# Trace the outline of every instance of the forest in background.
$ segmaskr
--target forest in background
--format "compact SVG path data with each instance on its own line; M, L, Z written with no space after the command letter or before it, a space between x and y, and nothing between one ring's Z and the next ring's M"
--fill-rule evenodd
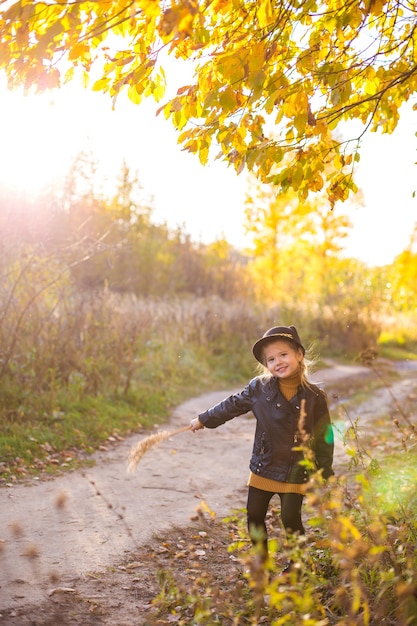
M18 283L26 281L46 290L64 283L77 292L91 295L107 288L111 293L146 298L204 297L215 296L228 302L239 301L254 307L288 309L297 316L307 309L315 339L328 348L351 351L370 341L386 340L386 333L393 333L392 340L402 343L413 332L407 323L407 317L414 314L417 306L417 223L406 248L389 266L371 267L344 254L343 242L351 227L346 210L340 207L331 210L326 197L317 194L314 200L300 202L295 192L277 193L273 187L252 179L247 191L244 226L252 247L238 251L223 238L206 245L192 240L184 227L171 228L153 219L153 197L142 187L139 176L123 164L111 192L98 186L96 173L98 166L92 154L80 153L74 161L61 188L45 190L43 194L32 198L7 189L0 189L2 212L0 222L3 286L2 301L8 302ZM370 246L378 237L377 227L370 235ZM394 331L388 325L392 315L396 318ZM326 333L320 326L320 319L325 320ZM334 333L328 323L338 325Z
M1 455L6 469L39 455L39 446L61 451L70 446L92 449L114 431L124 433L151 424L183 397L213 387L226 387L256 374L249 347L265 329L279 323L297 325L312 354L353 360L360 351L378 347L388 356L411 356L417 342L414 320L417 303L417 251L414 232L407 248L388 267L371 267L343 256L343 240L350 228L347 216L331 209L325 199L300 203L292 193L276 195L270 187L253 182L245 206L246 228L253 247L238 251L222 239L208 244L196 243L182 227L174 229L153 220L153 202L138 178L124 163L118 175L114 193L105 193L97 187L93 156L80 153L61 188L32 199L1 189L0 243L1 249L0 384L0 409L2 417Z

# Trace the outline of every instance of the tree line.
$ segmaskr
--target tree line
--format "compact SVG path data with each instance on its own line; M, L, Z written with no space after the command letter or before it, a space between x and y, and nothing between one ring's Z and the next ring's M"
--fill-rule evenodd
M0 222L1 270L3 277L3 302L10 302L17 294L25 276L26 285L37 285L40 293L64 284L77 292L92 293L105 289L112 293L142 298L217 297L226 302L244 302L257 307L277 308L314 320L319 333L330 345L332 336L343 346L343 336L350 343L354 327L357 335L376 341L382 330L397 314L407 318L414 313L417 306L417 229L410 237L409 245L391 264L383 267L369 267L356 259L345 257L343 243L351 227L347 212L337 207L331 211L325 195L301 203L295 191L277 194L273 185L260 184L255 178L249 180L244 213L245 227L249 242L246 250L236 250L223 238L208 244L195 242L183 227L171 228L164 222L156 223L153 214L153 199L141 184L139 176L123 163L114 182L114 190L105 192L98 185L97 166L92 155L80 152L59 189L50 189L31 199L3 189Z
M207 245L194 242L183 227L169 228L165 222L157 223L153 218L153 200L143 188L136 173L132 173L127 165L123 164L117 178L114 192L107 194L100 190L94 177L95 165L93 156L81 153L74 161L61 188L50 189L37 198L20 197L7 190L2 191L2 213L0 221L3 263L16 262L22 254L51 260L67 270L76 288L90 290L106 288L119 293L129 293L143 297L168 297L176 295L193 294L199 296L216 295L223 298L242 297L248 288L242 279L241 269L245 264L245 258L223 239Z

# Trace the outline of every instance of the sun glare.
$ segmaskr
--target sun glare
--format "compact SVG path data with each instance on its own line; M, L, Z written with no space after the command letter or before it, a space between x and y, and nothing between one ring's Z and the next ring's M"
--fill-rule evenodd
M65 133L61 127L52 100L45 95L37 97L31 96L23 97L19 94L6 92L2 97L1 107L3 124L2 137L3 149L0 155L0 178L1 184L25 193L37 193L48 183L59 175L65 148L63 142Z
M72 162L81 151L90 153L97 164L98 185L106 190L113 185L124 159L133 172L137 172L142 185L155 199L155 220L166 221L171 227L184 226L194 239L210 242L226 234L232 245L240 246L247 245L243 231L243 206L246 187L244 176L237 177L233 169L218 161L203 168L197 157L182 151L177 142L177 136L171 124L161 116L154 116L158 105L150 99L136 106L121 96L113 111L108 95L89 91L72 84L49 94L24 96L20 93L11 93L4 89L0 106L4 127L0 160L0 185L6 185L25 193L36 194L49 186L59 185L66 175Z

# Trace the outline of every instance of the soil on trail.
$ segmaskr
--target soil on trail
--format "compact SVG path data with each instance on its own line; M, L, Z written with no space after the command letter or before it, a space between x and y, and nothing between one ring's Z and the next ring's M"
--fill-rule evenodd
M94 455L95 465L87 470L74 472L48 481L35 481L30 485L13 485L0 490L0 624L15 625L113 624L122 625L151 623L144 615L157 588L153 570L165 552L158 538L178 528L187 528L197 523L191 531L198 554L203 558L207 550L216 551L217 566L223 558L223 572L232 564L224 546L217 548L215 534L208 544L204 525L199 524L205 515L211 520L211 512L219 519L229 515L231 510L242 509L246 503L246 482L255 424L251 415L233 420L213 431L185 432L161 443L145 455L134 474L127 474L127 458L132 445L147 434L136 435L121 442L111 450ZM347 392L346 381L362 381L373 374L368 367L335 365L322 370L312 378L323 386L331 396L343 381L343 395ZM176 409L164 429L175 429L187 424L200 412L229 395L234 390L224 390L187 401ZM373 398L380 415L384 403L387 407L392 399L386 389L381 389ZM404 370L400 383L405 393L416 382L417 372ZM340 472L346 463L342 444L336 441L335 470ZM63 596L77 595L77 611L70 601L64 619L62 611ZM106 610L97 611L98 597L106 600ZM136 582L128 604L126 598L132 585L132 573ZM119 578L129 572L129 584ZM175 550L181 552L181 539ZM181 567L181 556L176 563Z

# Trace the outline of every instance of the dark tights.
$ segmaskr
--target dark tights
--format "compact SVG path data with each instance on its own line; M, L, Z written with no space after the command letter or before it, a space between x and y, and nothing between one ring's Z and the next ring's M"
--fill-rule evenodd
M247 522L249 534L253 543L257 543L261 538L267 554L267 532L265 522L267 512L270 501L275 493L265 491L249 486L247 504ZM304 496L296 493L279 493L281 504L281 519L287 535L297 533L304 536L305 532L302 522L301 515L302 502Z

